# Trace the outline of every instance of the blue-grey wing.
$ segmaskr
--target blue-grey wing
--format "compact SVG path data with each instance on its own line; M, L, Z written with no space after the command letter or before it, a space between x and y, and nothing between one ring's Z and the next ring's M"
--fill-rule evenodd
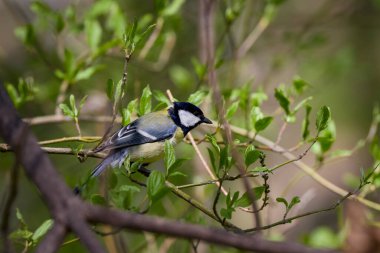
M157 113L152 113L145 115L130 123L129 125L125 126L111 136L107 141L102 144L96 149L93 151L97 152L103 150L109 150L128 147L148 143L166 140L171 138L175 134L177 127L171 119L167 114Z

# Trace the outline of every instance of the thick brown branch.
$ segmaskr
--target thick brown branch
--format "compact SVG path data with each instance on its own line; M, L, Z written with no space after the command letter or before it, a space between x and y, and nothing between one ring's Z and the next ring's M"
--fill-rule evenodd
M221 245L230 246L240 249L251 250L251 251L271 253L285 253L290 252L295 253L300 252L304 253L331 252L336 252L338 251L312 249L296 243L288 242L275 242L264 240L258 236L250 236L228 232L220 229L205 228L197 225L189 224L178 222L168 221L161 218L147 217L149 216L144 215L128 213L97 206L88 206L88 216L90 221L106 223L118 227L123 227L135 230L152 232L157 233L161 233L177 237L192 239L197 239Z

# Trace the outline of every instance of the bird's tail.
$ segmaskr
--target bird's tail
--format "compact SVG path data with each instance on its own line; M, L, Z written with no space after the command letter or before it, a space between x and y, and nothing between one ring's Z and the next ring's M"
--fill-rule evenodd
M115 154L112 154L108 156L100 163L94 168L90 175L90 178L96 177L100 175L113 161Z

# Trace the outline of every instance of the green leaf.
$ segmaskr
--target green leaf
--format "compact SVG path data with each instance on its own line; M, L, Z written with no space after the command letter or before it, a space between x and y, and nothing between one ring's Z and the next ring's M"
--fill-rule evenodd
M331 152L330 157L331 158L346 157L347 157L351 156L352 152L352 150L348 150L340 149L339 150L335 150Z
M225 118L227 119L225 120L231 120L232 116L236 113L237 110L239 105L239 101L237 101L233 103L228 107Z
M264 116L259 107L252 107L250 114L250 116L252 124L253 125L260 119L264 117Z
M216 138L212 135L208 134L207 133L206 138L210 143L214 149L217 153L218 154L220 154L221 150L216 140Z
M228 156L229 152L229 147L227 144L223 149L222 147L219 158L219 169L225 168L223 169L229 169L230 165L231 158Z
M23 216L18 208L16 208L16 217L18 221L19 221L23 228L26 228L27 226L23 217Z
M372 156L375 161L380 161L380 151L379 138L376 136L375 136L371 143L370 147L370 151Z
M99 65L94 65L96 66L92 66L80 71L78 71L77 75L76 73L75 80L73 81L77 82L82 80L86 80L93 76L96 72L102 69L103 67Z
M62 111L64 115L70 117L70 118L74 118L75 117L74 113L71 109L70 107L65 104L60 104L59 107Z
M64 59L65 75L65 79L71 81L75 72L76 66L74 55L69 49L65 48L64 53Z
M245 163L246 167L248 167L255 162L256 162L259 157L260 157L261 153L260 151L256 150L254 146L252 145L250 145L246 148L245 153Z
M153 92L153 96L156 100L165 104L167 105L165 106L169 106L171 105L171 101L169 99L162 91L158 90L154 90Z
M14 32L16 37L21 40L23 44L29 47L34 46L36 42L36 38L34 29L32 25L30 24L26 24L28 25L21 26L16 28Z
M179 14L179 11L181 7L182 7L185 2L185 0L173 0L161 11L161 15L164 16L168 17L174 15Z
M316 126L316 127L319 132L327 128L329 120L330 120L331 114L329 107L325 106L322 106L319 111L317 115Z
M199 80L201 80L203 79L205 75L207 70L207 66L204 64L200 63L200 62L197 58L193 57L192 56L191 61L193 66Z
M152 107L151 101L152 93L148 84L144 89L142 93L142 95L140 99L139 114L141 116L146 114L150 112L151 112L151 105Z
M87 99L88 95L86 95L80 100L79 106L80 110L84 105L84 104Z
M137 187L132 185L121 185L118 190L120 192L140 192L140 188Z
M301 109L304 106L306 105L307 107L307 103L313 99L313 97L311 96L308 97L299 102L294 108L294 110L292 114L296 114L300 108Z
M16 89L13 85L9 84L7 84L6 88L9 95L12 101L16 108L18 108L20 106L21 102L21 98L20 98L18 93Z
M36 229L31 238L35 243L50 230L54 223L55 222L51 219L49 219L45 221Z
M113 80L112 79L108 79L107 81L107 85L106 92L109 99L112 100L114 99L114 95L115 85Z
M78 117L79 113L75 103L75 98L73 94L71 94L69 98L69 99L70 104L71 108L72 113L73 111L74 117Z
M294 196L289 204L288 209L289 210L295 206L297 204L301 202L299 197L298 196Z
M169 176L170 177L177 177L175 176L187 177L187 175L183 173L178 171L176 171L172 172Z
M287 200L281 197L277 197L279 198L276 198L276 201L280 203L283 203L285 206L287 210L289 205L287 201Z
M91 196L91 200L90 200L92 204L97 205L106 206L107 204L107 202L103 196L99 194L94 194Z
M118 83L116 85L114 89L114 93L113 97L114 97L113 101L120 101L120 99L121 99L123 95L123 91L122 89L123 83L121 78Z
M251 97L252 105L256 107L257 107L261 106L263 102L267 100L268 98L267 94L261 89L260 90L252 94Z
M174 148L170 141L169 140L165 140L164 153L164 159L166 171L166 176L169 176L171 171L171 168L175 162L176 159L175 158Z
M310 122L309 118L312 107L310 105L306 105L305 110L305 118L303 119L302 126L302 137L304 141L307 139L310 133L309 128Z
M101 40L102 33L102 29L98 21L97 20L87 19L85 21L85 30L87 42L92 52L94 52L96 51Z
M208 94L208 92L203 90L199 90L194 93L192 93L189 97L187 101L197 106L201 104L207 96Z
M127 108L123 108L122 111L122 123L124 126L128 125L131 121L131 117L134 111L136 110L137 106L137 99L131 100L128 104Z
M265 117L263 118L262 118L256 121L254 126L257 133L258 132L265 130L268 126L269 126L273 119L273 117Z
M229 208L225 209L227 208L222 208L220 213L223 218L227 219L231 219L232 217L232 215L233 209Z
M213 152L210 148L207 148L209 155L210 161L216 175L220 174L219 173L219 169L216 165L216 160L215 156Z
M293 84L294 90L299 94L301 94L311 85L305 81L298 76L295 76L293 80Z
M276 88L275 91L275 97L287 115L291 114L290 113L290 111L289 107L290 103L289 99L285 93L286 92L282 89Z
M235 202L235 206L243 207L247 207L251 205L252 203L247 192L246 192ZM256 201L257 200L261 199L261 198L265 190L265 187L263 186L259 186L254 188L250 190L254 192L253 193Z
M189 158L178 158L180 159L176 159L174 163L171 165L170 170L173 171L177 169L182 166L184 162L189 160ZM175 172L171 172L170 175L171 175Z
M328 128L322 131L319 136L317 141L312 147L312 152L316 154L320 160L323 159L323 155L331 148L336 139L335 134L335 127L330 123Z
M17 240L19 239L26 240L30 240L33 235L33 232L30 231L25 229L26 230L19 229L13 232L9 235L11 239Z
M165 179L164 175L160 172L156 170L153 170L149 176L147 182L147 190L148 196L151 201L156 200L159 192L165 187Z
M135 41L135 37L137 26L137 20L134 20L132 23L127 26L126 31L123 37L124 45L125 49L129 51L129 54L132 54L134 50L136 45L134 39Z

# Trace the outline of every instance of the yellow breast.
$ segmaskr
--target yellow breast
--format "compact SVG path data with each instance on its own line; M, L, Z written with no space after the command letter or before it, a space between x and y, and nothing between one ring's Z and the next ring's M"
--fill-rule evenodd
M141 161L141 159L143 163L150 163L156 161L164 157L164 151L165 141L159 141L161 142L157 142L142 144L143 145L133 146L128 148L128 153L132 162L135 161ZM170 142L174 145L178 143L183 139L183 135L182 131L178 128L175 134L170 140Z

